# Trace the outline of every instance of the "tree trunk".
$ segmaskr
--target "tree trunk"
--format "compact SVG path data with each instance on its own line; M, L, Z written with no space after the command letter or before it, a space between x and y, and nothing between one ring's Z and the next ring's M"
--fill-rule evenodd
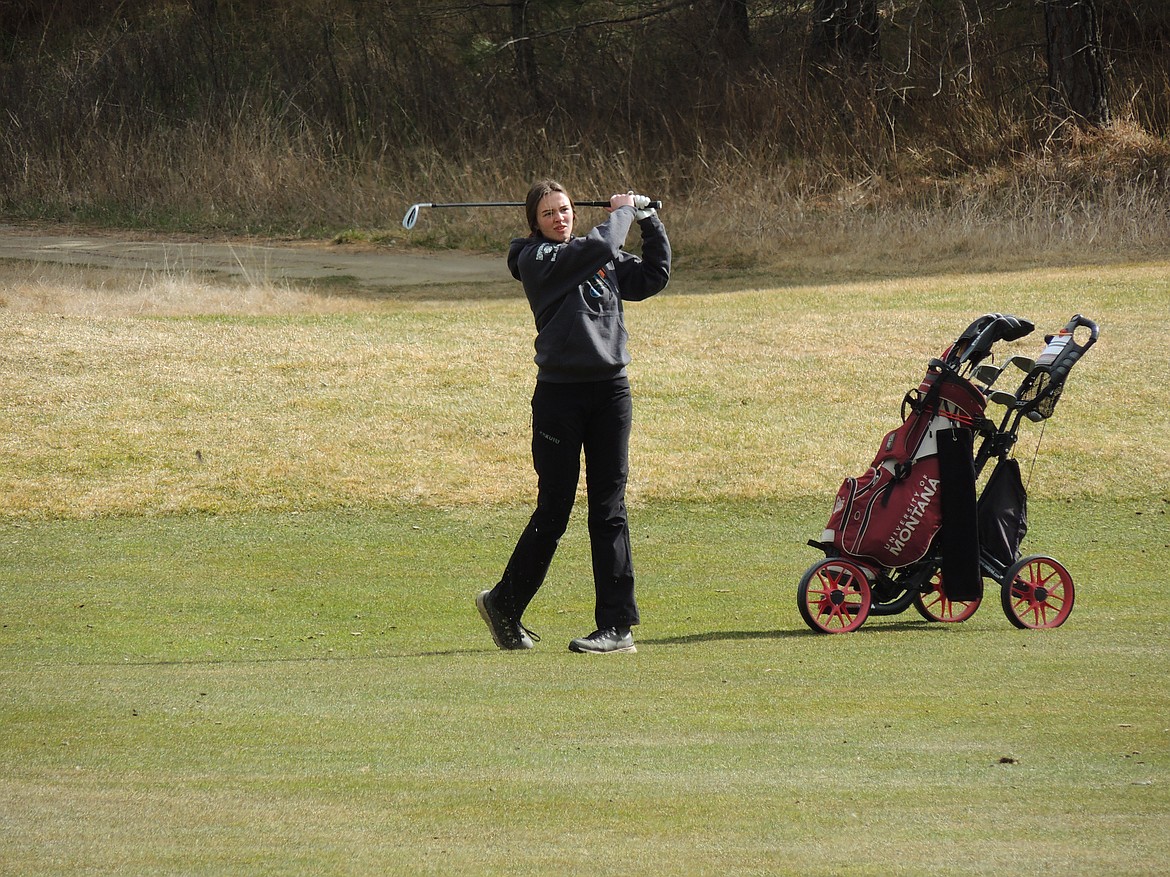
M531 38L532 30L530 16L530 0L511 0L511 28L515 49L515 57L514 66L519 82L535 96L539 96L539 86L533 42Z
M751 42L747 0L713 0L715 7L714 28L726 57L736 57L749 47Z
M814 0L810 44L810 58L815 64L839 60L861 65L878 58L880 32L876 0Z
M1107 126L1110 120L1105 71L1100 35L1100 24L1094 0L1044 0L1048 73L1048 108L1060 120L1073 119L1079 124L1095 127Z

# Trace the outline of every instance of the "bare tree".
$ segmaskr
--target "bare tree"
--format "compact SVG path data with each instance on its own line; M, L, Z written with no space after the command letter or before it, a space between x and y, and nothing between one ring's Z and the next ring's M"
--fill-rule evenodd
M1111 122L1099 19L1094 0L1042 0L1044 8L1048 70L1048 107L1058 119L1073 119L1079 124L1095 127L1105 127Z

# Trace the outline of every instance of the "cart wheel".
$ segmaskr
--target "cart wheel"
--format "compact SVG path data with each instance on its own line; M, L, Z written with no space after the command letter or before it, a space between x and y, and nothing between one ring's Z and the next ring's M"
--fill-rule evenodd
M1045 555L1032 555L1017 561L1007 572L1001 585L1001 600L1003 609L1009 621L1017 627L1024 629L1043 629L1056 628L1065 622L1073 608L1075 593L1072 577L1059 561Z
M972 616L979 607L981 600L977 599L969 601L953 601L947 598L943 585L941 571L936 570L929 579L925 591L915 596L913 605L920 615L928 621L935 622L958 623L966 620Z
M805 622L815 631L822 633L844 633L854 631L862 625L869 614L871 599L868 577L863 567L851 561L835 558L828 558L813 564L802 577L798 586L798 608Z

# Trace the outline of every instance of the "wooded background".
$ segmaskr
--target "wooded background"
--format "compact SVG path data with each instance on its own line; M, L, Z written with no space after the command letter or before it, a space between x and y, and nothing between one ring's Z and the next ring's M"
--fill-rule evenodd
M1093 160L1061 164L1062 185L1091 188L1116 176L1165 195L1170 149L1170 3L1159 0L408 0L9 0L0 11L0 209L10 216L234 228L334 226L383 220L385 192L410 200L497 196L538 176L556 175L606 191L612 180L628 179L662 197L685 198L713 188L749 190L760 180L775 192L832 199L862 181L879 179L901 199L962 197L956 182L1036 166L1037 157L1076 152Z

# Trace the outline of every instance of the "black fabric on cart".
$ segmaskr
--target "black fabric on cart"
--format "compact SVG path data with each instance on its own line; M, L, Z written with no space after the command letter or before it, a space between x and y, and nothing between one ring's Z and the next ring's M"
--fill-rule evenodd
M973 454L973 432L966 428L954 428L936 432L940 470L942 523L938 537L940 546L942 585L948 599L962 601L981 599L983 588L979 559L979 541L978 512Z
M997 464L987 482L978 503L978 523L981 548L985 555L1006 568L1019 559L1019 548L1028 530L1026 489L1023 484L1018 461L1013 458L1003 458Z

